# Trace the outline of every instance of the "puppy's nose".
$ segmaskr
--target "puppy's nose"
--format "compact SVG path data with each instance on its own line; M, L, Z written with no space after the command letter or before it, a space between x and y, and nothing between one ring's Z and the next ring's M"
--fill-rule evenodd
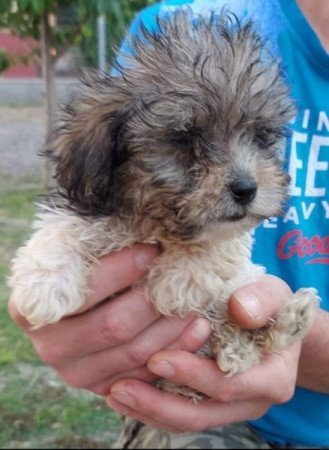
M256 194L257 188L257 184L254 178L250 176L248 176L235 181L230 184L230 188L233 194L233 198L238 204L245 205L251 202L254 198Z

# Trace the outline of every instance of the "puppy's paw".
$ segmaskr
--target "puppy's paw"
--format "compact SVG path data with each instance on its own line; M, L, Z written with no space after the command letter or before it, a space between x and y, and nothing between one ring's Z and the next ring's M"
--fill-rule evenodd
M273 321L269 331L271 342L270 347L275 350L280 350L286 348L306 336L312 326L318 305L320 300L315 289L311 288L302 288L297 290L288 304L278 315Z
M254 331L244 330L229 322L222 325L211 337L211 345L214 356L220 369L228 375L232 375L245 372L260 361L261 355L261 350L257 343L257 337Z
M35 328L59 321L63 317L76 311L83 305L87 290L86 283L91 267L79 255L72 252L67 252L60 248L33 248L30 244L19 250L12 266L12 274L9 280L9 285L12 289L12 295L13 301L19 313Z
M211 338L212 349L219 368L229 375L245 372L260 361L264 351L278 351L286 348L306 336L312 326L319 303L319 298L315 289L311 288L302 288L295 293L286 307L273 319L269 325L257 330L244 330L229 322L221 323L217 330L216 328Z

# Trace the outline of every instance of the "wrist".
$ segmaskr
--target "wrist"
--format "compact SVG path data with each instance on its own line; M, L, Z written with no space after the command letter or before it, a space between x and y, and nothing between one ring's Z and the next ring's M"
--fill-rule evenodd
M299 364L297 383L300 387L328 394L329 392L329 356L327 351L329 343L329 313L323 310L319 310L314 321L314 323L310 331L303 341Z

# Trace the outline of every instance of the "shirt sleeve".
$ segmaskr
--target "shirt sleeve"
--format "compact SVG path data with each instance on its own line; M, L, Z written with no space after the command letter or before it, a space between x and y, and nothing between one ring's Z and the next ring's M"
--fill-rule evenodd
M158 28L156 19L159 13L161 8L161 4L157 4L142 10L136 15L131 24L122 42L115 61L114 66L111 70L111 76L119 76L121 72L120 68L124 68L127 67L128 61L129 56L133 55L133 51L131 43L131 39L136 36L140 34L141 27L143 26L149 31L154 31Z
M129 56L133 55L133 51L131 43L131 38L140 34L141 25L149 31L154 32L158 29L157 16L164 17L179 8L189 8L196 15L206 16L214 12L220 14L223 10L234 13L240 21L242 21L256 15L255 6L258 2L254 0L196 0L192 1L172 0L167 0L148 7L140 11L132 22L124 39L123 40L116 58L114 66L111 71L111 75L115 76L120 75L120 68L127 68L128 64Z

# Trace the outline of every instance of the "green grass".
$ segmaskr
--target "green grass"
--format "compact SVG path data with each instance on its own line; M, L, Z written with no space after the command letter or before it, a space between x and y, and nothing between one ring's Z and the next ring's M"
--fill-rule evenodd
M39 189L34 186L31 187L27 185L26 189L22 190L17 188L17 186L7 190L3 189L0 198L0 217L5 216L16 219L23 219L27 220L32 216L34 209L35 211L34 202L39 200Z
M6 285L6 281L9 270L10 261L15 251L18 247L29 235L31 231L30 225L32 221L35 208L33 203L41 191L40 186L22 184L20 189L18 183L7 183L6 187L2 186L0 192L0 368L5 364L14 364L20 362L35 362L37 358L28 340L18 327L13 324L8 315L7 306L9 291Z
M39 196L42 190L39 184L32 180L1 180L0 185L0 425L0 449L21 448L110 448L116 438L120 423L119 417L106 406L103 400L87 392L67 387L52 369L45 367L39 359L27 337L11 320L7 311L9 292L6 284L10 261L16 249L31 233L31 225L35 209L34 203L40 200Z

